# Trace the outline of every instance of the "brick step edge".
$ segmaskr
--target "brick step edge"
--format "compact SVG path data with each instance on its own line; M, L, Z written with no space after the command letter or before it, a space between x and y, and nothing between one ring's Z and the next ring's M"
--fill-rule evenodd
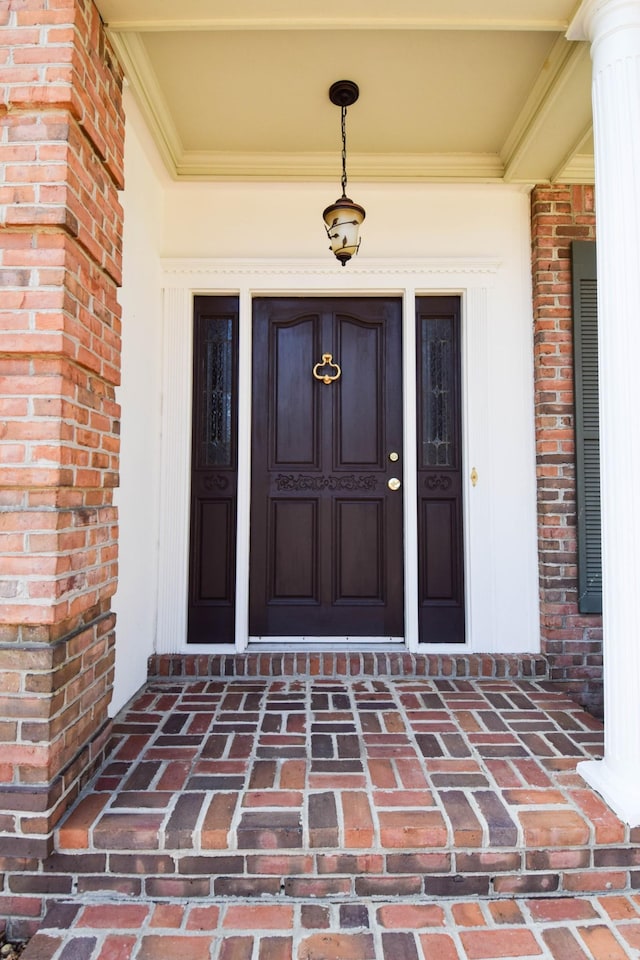
M183 874L104 874L22 875L6 894L0 893L0 915L12 902L15 908L23 897L66 897L90 895L104 897L168 900L216 900L261 898L262 902L331 898L348 901L363 898L402 899L416 897L443 899L464 897L499 898L590 896L617 893L639 894L640 872L631 870L603 872L584 870L554 870L537 873L515 871L502 873L442 874L417 873L396 875L378 874L308 876L273 875L212 875L204 870Z
M549 679L549 665L546 657L540 654L467 654L461 655L388 652L306 652L263 652L236 654L153 654L148 661L148 678L155 679L234 677L383 677L392 676L449 679L501 678L543 680Z

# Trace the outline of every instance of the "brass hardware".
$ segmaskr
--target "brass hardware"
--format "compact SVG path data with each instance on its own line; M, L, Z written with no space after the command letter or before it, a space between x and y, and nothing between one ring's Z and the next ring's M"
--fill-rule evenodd
M328 353L324 353L322 356L322 361L314 365L313 370L313 376L324 383L329 384L338 379L341 375L341 369L339 365L333 362L332 354ZM338 371L332 376L327 373L321 374L318 372L321 368L327 366L328 366Z
M389 460L394 463L398 461L399 459L399 454L396 452L393 452L389 453Z
M473 487L475 487L478 481L478 475L477 471L475 467L473 467L471 473L470 477L471 481Z
M401 481L397 478L393 477L388 480L388 485L389 489L393 491L397 491L401 486Z

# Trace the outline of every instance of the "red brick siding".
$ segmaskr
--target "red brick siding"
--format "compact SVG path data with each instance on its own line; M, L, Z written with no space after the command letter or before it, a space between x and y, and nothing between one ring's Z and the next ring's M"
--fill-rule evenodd
M542 650L549 657L552 679L567 681L582 703L597 711L601 706L602 649L601 618L590 615L581 615L578 611L573 352L570 242L575 239L595 240L594 187L581 185L536 186L532 194L532 270L533 284L539 568Z
M114 618L109 607L117 579L117 518L112 495L118 478L119 410L114 397L120 374L120 309L115 295L121 279L122 211L117 194L123 183L124 120L121 99L122 75L109 48L99 16L90 0L19 0L0 8L0 80L4 87L0 107L0 283L3 288L0 331L0 678L0 843L5 857L41 857L50 847L51 830L103 754L109 728L107 709L113 681Z

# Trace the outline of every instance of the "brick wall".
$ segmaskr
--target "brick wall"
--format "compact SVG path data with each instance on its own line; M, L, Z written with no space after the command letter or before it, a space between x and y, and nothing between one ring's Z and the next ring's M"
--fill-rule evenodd
M120 312L115 293L121 278L122 213L117 194L122 185L124 127L121 72L111 54L98 13L89 0L10 0L0 6L0 79L3 84L0 117L0 281L3 290L0 317L0 723L0 874L19 858L24 866L49 852L52 829L102 756L110 732L107 712L113 677L114 618L109 608L117 577L117 518L111 497L118 478L119 412L115 399L120 360Z
M602 708L602 634L600 617L580 614L578 609L574 410L573 351L570 244L573 239L595 240L594 188L590 186L537 186L532 193L532 259L534 326L539 568L542 648L549 658L552 679L566 681L580 702L598 714Z

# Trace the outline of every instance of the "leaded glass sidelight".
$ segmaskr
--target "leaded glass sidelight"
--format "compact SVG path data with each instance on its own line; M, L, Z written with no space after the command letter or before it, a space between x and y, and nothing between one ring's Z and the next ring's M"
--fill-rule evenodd
M421 466L426 467L452 467L456 465L457 453L454 414L456 382L453 361L455 350L455 331L452 318L421 318L421 385L422 389L421 430Z
M204 367L202 408L204 415L202 419L201 454L201 465L211 467L227 467L232 465L232 398L233 376L233 320L229 317L207 318L203 347L203 359Z
M462 496L461 405L460 298L456 296L425 296L416 298L418 469L417 475L418 501L418 548L419 638L422 643L462 643L465 639L465 609Z
M193 408L188 633L188 643L228 643L235 635L235 592L237 493L237 451L238 297L196 295L194 299Z

